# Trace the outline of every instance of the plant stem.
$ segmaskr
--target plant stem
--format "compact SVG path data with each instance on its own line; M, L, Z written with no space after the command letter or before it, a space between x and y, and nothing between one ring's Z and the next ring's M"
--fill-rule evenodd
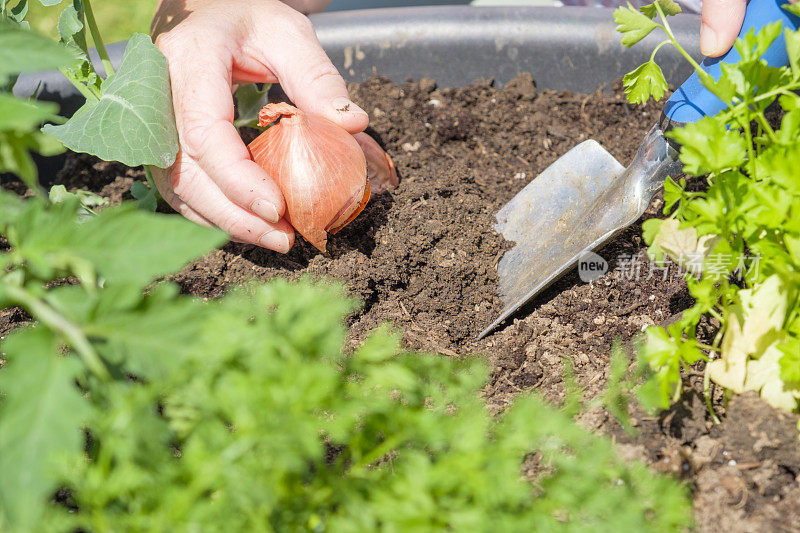
M794 91L800 88L800 83L797 83L785 86L761 94L757 96L753 99L753 103L755 103L771 97L776 96L783 94L795 96Z
M712 345L708 345L703 343L697 342L696 345L699 348L707 350L713 352L717 352L718 348Z
M719 346L724 330L721 326L720 328L715 336L714 340L712 341L712 345L715 346ZM722 322L721 319L720 322Z
M60 314L44 301L19 286L9 284L4 287L5 293L14 301L28 310L41 323L62 334L79 354L86 365L99 379L106 380L110 378L110 374L99 356L83 333L80 327L74 324Z
M83 0L83 4L86 21L94 43L103 64L107 78L114 74L114 69L109 57L95 20L90 0Z
M672 403L675 403L679 401L681 396L682 390L682 386L683 382L681 379L676 385L675 390L672 397Z
M788 95L795 96L794 91L800 89L800 83L793 83L795 84L786 85L758 95L753 98L751 102L741 102L723 112L725 115L721 115L726 121L732 116L738 113L741 107L749 105L751 103L755 104L761 101L780 95Z
M146 176L146 180L148 184L153 190L157 191L157 188L155 184L153 176L152 177L151 166L149 165L144 165L145 174Z
M157 187L154 179L152 173L152 165L144 165L145 174L147 183L151 190L154 198L156 202L156 206L164 200Z
M775 133L773 129L766 120L762 113L756 113L756 119L760 126L770 139L771 143L778 144L778 140Z
M685 50L676 39L672 31L666 16L664 14L658 2L653 4L658 12L663 24L663 28L665 32L670 39L672 43L684 57L695 69L702 77L702 74L708 75L702 68Z
M753 140L749 120L743 117L739 113L735 118L745 135L748 158L746 164L748 168L748 172L751 177L755 178L755 154L753 148Z
M715 424L720 424L720 420L717 415L713 407L710 394L710 375L709 370L710 366L709 363L706 363L704 371L703 391L707 409L711 416Z
M672 44L674 43L670 40L668 39L663 41L656 46L651 54L650 59L651 62L654 62L654 59L656 54L661 47L667 44Z
M65 67L61 67L59 70L76 89L88 100L99 100L101 95L93 90L88 86L82 83L73 76L69 70Z
M700 78L706 88L711 92L724 101L725 99L713 89L715 82L714 78L703 69L701 65L696 62L685 50L676 39L667 19L657 1L654 5L663 23L663 29L681 55L691 64Z

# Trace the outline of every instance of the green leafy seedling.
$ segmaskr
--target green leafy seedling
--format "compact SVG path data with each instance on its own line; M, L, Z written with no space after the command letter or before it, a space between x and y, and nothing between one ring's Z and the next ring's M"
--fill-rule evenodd
M797 170L800 154L800 32L781 28L780 22L767 25L757 32L751 31L734 44L742 59L734 64L723 64L720 79L712 79L685 51L676 40L666 18L677 10L668 1L662 0L636 11L629 6L614 13L626 46L659 28L667 38L654 49L649 61L624 77L628 100L638 104L665 96L666 84L653 59L660 46L674 45L700 76L702 84L730 106L719 114L673 130L665 135L680 144L680 156L685 174L706 180L706 188L697 192L687 192L687 180L668 179L665 185L665 213L673 213L669 220L649 220L642 226L651 257L660 261L668 257L683 267L687 255L694 255L695 271L686 273L686 281L696 303L669 327L648 327L639 356L650 377L641 390L643 402L661 410L680 397L681 371L701 360L708 360L705 379L708 405L715 420L708 391L712 381L736 392L753 389L777 408L798 410L800 363L800 279L800 183ZM782 33L785 38L789 66L773 68L760 58ZM697 326L705 316L719 323L719 329L710 345L697 341ZM785 113L778 128L766 117L766 110L776 99ZM787 10L800 15L797 6L784 6ZM746 303L754 298L758 295L759 306Z

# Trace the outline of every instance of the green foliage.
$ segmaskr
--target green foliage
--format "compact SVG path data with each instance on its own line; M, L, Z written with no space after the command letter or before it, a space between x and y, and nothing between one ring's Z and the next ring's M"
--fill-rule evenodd
M131 167L146 164L167 168L173 162L178 149L177 132L174 121L166 60L147 35L135 34L129 40L120 67L116 73L101 84L99 101L90 99L65 125L47 125L43 130L59 139L66 146L74 151L90 153L106 160L119 161Z
M676 15L682 12L681 6L672 0L657 0L656 2L641 7L640 11L646 15L651 19L653 19L658 15L658 7L665 16L671 16ZM656 5L658 5L657 9Z
M773 406L795 411L800 397L800 224L800 179L797 171L800 155L800 32L784 30L790 66L776 68L759 58L783 31L779 23L773 23L738 40L735 46L742 58L737 64L724 64L718 81L701 73L702 84L731 106L727 110L666 134L681 144L680 157L686 174L705 178L709 187L701 192L686 191L686 181L667 180L665 187L665 213L673 216L665 221L648 221L644 227L644 239L650 246L650 256L657 260L671 259L683 267L694 266L687 274L688 287L696 303L668 328L648 328L639 356L652 375L642 392L647 404L663 409L681 393L680 369L708 358L707 377L733 392L756 391ZM698 343L695 329L704 315L714 316L722 328L710 346ZM662 91L634 84L628 98L634 103L664 96ZM784 112L779 129L774 128L765 115L766 108L777 100ZM680 49L665 18L661 18L668 41Z
M682 339L682 325L674 324L667 328L647 328L639 352L641 360L651 372L650 378L641 388L639 397L643 407L651 409L667 409L671 402L679 397L681 390L681 379L680 370L707 358L699 349L692 338Z
M78 190L74 192L70 192L62 185L56 185L50 188L48 196L49 201L55 203L61 203L74 198L77 202L79 207L77 213L79 218L87 218L96 215L95 208L108 205L108 199L91 192L83 190Z
M660 26L652 20L653 17L644 14L629 4L627 7L621 7L615 10L613 15L614 20L617 24L617 31L623 34L622 44L627 47L631 47L643 39L654 30Z
M21 329L8 336L1 344L5 364L0 372L0 466L4 474L0 489L0 529L31 531L40 529L49 496L64 478L58 466L84 452L84 435L82 427L93 410L86 398L87 380L107 380L111 358L106 355L112 348L118 356L124 353L125 343L108 324L111 317L127 316L131 322L118 324L120 330L131 332L141 324L129 309L138 302L156 298L162 291L155 291L145 299L140 291L155 276L169 273L221 242L221 235L175 217L150 215L128 208L109 209L97 216L83 221L75 214L81 198L56 192L59 201L47 204L38 198L26 201L0 191L0 230L11 247L0 255L0 264L6 266L0 280L0 305L23 305L40 323L37 327ZM81 286L48 287L52 280L71 275L83 281ZM163 234L176 235L176 241L165 248ZM136 329L136 336L147 336L144 329ZM89 378L87 368L95 373Z
M654 98L658 99L662 98L668 87L666 80L660 67L654 61L650 61L641 65L633 71L626 74L623 78L623 84L626 89L626 93L630 102L637 104L645 103L652 94Z
M29 187L36 189L38 185L38 172L29 151L34 151L46 156L60 153L64 148L57 140L40 132L38 127L46 120L60 120L56 116L57 108L55 104L18 99L8 92L1 90L2 86L10 85L18 73L57 67L72 60L72 55L61 46L25 28L12 13L11 17L4 19L0 14L0 173L9 172L18 175ZM24 10L17 13L24 17Z
M43 134L36 129L21 127L15 127L11 125L7 130L4 126L0 126L0 172L9 172L18 175L29 187L36 188L38 181L38 171L29 152L33 151L45 156L55 155L63 152L63 147L60 142L48 135ZM32 122L31 118L44 113L45 109L30 105L18 110L25 114L29 110L33 111L25 120ZM0 99L9 100L14 99L0 92ZM1 118L0 122L4 122Z
M103 37L109 42L115 42L127 39L133 32L147 33L158 4L158 0L138 0L134 2L123 0L105 0L93 4L94 11L98 26L103 29ZM59 7L46 7L36 0L31 0L28 17L32 27L42 34L54 37L58 35ZM61 5L65 5L68 0L62 0Z
M268 103L268 95L271 84L265 84L260 90L256 84L247 84L239 87L235 92L237 117L233 124L238 127L258 127L258 115L261 109Z
M583 410L588 408L583 399L583 390L577 382L572 361L569 357L562 357L563 371L564 393L564 400L561 407L563 412L567 415L572 417L578 414Z
M53 104L18 99L7 93L0 91L0 172L16 173L33 190L40 193L37 170L29 152L34 151L46 156L61 153L65 145L72 150L86 152L107 160L116 160L132 166L143 165L169 166L175 159L178 145L166 60L146 35L137 34L131 37L118 72L112 70L98 32L94 31L92 36L104 61L108 75L105 79L98 75L88 57L87 24L84 20L89 12L88 0L71 0L61 14L58 26L62 41L58 43L30 31L24 18L28 11L28 2L24 0L8 11L6 1L0 2L0 86L11 87L17 74L21 72L59 68L87 99L86 104L67 122L56 115L57 109ZM157 193L153 188L147 191L138 190L142 207L155 211ZM49 1L42 5L55 5L61 2Z
M8 0L3 0L0 4L0 16L4 16L11 22L18 24L27 30L29 26L24 20L28 12L29 5L27 0L20 0L15 7L8 10Z
M62 12L59 18L58 27L61 42L75 53L75 60L62 69L62 73L74 84L80 88L84 88L92 100L99 99L102 94L101 84L103 80L97 73L89 57L85 26L83 19L83 9L82 0L74 0L72 4L67 6Z
M44 121L54 118L58 110L58 106L55 103L18 99L7 93L0 93L0 130L7 131L31 131L38 127Z
M147 184L140 182L134 182L131 187L131 194L136 200L140 209L150 212L156 212L159 200L161 197L159 193L149 166L145 166L146 179Z
M719 173L727 169L740 167L745 161L747 154L746 140L742 137L738 131L731 131L712 117L705 117L695 123L691 123L666 133L666 136L675 140L681 145L680 159L684 164L684 172L696 176L712 173ZM662 91L659 95L654 94L654 98L659 99L664 95Z
M796 338L792 338L785 343L781 348L783 354L779 361L781 376L784 383L789 389L796 390L800 389L800 341Z
M177 217L162 215L149 215L128 205L123 208L107 209L77 225L72 223L78 203L76 199L71 198L52 206L36 200L8 209L9 199L6 213L0 213L0 228L13 248L9 256L15 262L24 262L28 273L44 280L62 276L69 272L88 284L99 276L111 283L131 283L143 285L155 277L167 274L181 267L188 258L194 257L208 248L207 244L212 235L215 244L222 244L226 238L222 232L183 222ZM169 235L172 242L147 238L153 234ZM128 251L135 242L137 252L133 255Z
M619 344L614 344L609 360L609 374L604 392L601 396L602 405L620 424L627 433L635 435L636 431L632 425L628 409L633 397L633 392L641 378L637 371L630 371L631 361Z
M144 210L152 212L155 212L157 208L157 190L148 186L141 182L134 182L131 187L131 194L138 202L139 207Z
M4 0L0 5L0 84L11 86L14 80L11 76L24 71L58 68L86 99L85 104L67 121L57 118L50 106L16 102L9 97L0 101L0 110L7 111L13 106L13 116L26 117L27 130L7 133L0 129L0 171L11 171L22 177L31 188L37 189L35 168L28 154L31 149L50 156L64 145L74 151L90 153L105 160L122 162L130 166L147 165L167 167L175 160L178 144L166 61L147 35L135 34L130 37L119 70L115 72L108 57L93 16L89 0L71 0L62 11L58 23L60 44L29 31L27 22L23 20L28 11L27 0L23 0L9 11ZM99 75L89 59L87 33L91 34L106 71L105 79ZM34 130L43 122L51 122L42 128L44 135ZM42 5L58 5L60 1L49 0ZM146 200L146 205L152 206L155 196Z
M5 515L5 520L21 531L37 529L42 509L54 485L60 480L54 474L59 457L81 453L83 441L80 425L87 412L87 406L74 382L81 369L76 358L56 356L57 347L53 332L41 327L21 331L11 336L3 342L2 349L9 362L0 373L0 390L3 394L0 412L0 467L3 477L0 487L0 516Z
M73 56L68 50L49 39L30 31L8 19L4 21L0 16L0 83L4 83L10 75L15 75L22 72L31 72L58 68L72 60Z
M633 46L657 28L663 29L671 37L671 30L665 16L675 15L681 12L680 6L672 0L658 0L652 4L641 7L638 11L628 3L627 7L621 7L616 9L613 16L617 26L617 30L623 35L622 44L627 47ZM654 59L656 53L660 47L670 42L665 40L655 48L648 62L644 63L623 77L623 85L629 101L636 104L643 104L648 101L651 95L658 101L663 96L668 88L663 72ZM654 19L658 16L662 18L662 24L658 24Z
M583 412L599 407L603 408L614 417L628 434L635 436L636 431L631 423L631 419L628 409L637 392L641 393L642 372L640 367L633 365L628 355L619 343L615 343L612 347L609 359L609 370L604 391L589 401L584 401L583 396L584 390L576 381L571 360L563 357L564 369L564 381L565 397L561 407L562 412L567 415L573 417Z
M643 465L621 463L609 441L577 428L566 414L526 396L497 420L488 414L478 394L489 370L481 358L455 359L403 351L390 328L380 328L352 353L344 353L344 317L356 307L339 286L306 280L245 287L208 302L180 294L173 283L152 284L150 278L168 273L221 242L220 234L174 217L144 213L129 206L108 208L80 222L75 216L77 196L48 204L0 192L0 230L11 246L1 254L0 303L24 307L39 324L10 333L0 346L5 364L0 371L0 468L0 527L5 531L126 531L130 530L329 531L489 531L678 530L689 526L690 509L684 489L673 480L656 476ZM544 466L531 483L523 475L520 464L533 451ZM68 490L73 511L49 501L59 486ZM64 275L80 280L74 284L52 284Z
M630 47L639 42L657 28L665 28L653 20L659 15L659 11L666 16L675 15L681 12L680 6L672 0L658 0L654 3L642 7L637 10L629 3L624 7L620 7L614 11L613 17L617 25L617 31L623 34L622 43L625 47ZM661 72L660 67L657 72Z
M32 316L36 324L8 333L0 345L0 531L130 531L220 530L229 531L486 531L683 530L691 524L686 490L673 480L655 476L642 464L623 464L610 442L579 429L566 414L526 396L499 418L490 417L478 395L488 370L480 358L454 359L404 352L389 327L380 328L352 353L344 353L344 319L355 307L338 286L306 280L238 288L211 302L179 294L177 285L159 280L227 239L221 232L198 227L178 217L152 214L128 205L95 211L99 198L59 187L27 201L0 191L0 307L19 306ZM72 57L62 70L87 98L86 106L66 125L48 128L70 145L132 164L169 164L176 148L168 103L168 83L163 59L146 36L133 37L119 71L102 80L85 58L87 25L96 44L101 45L86 0L72 0L60 19L62 46ZM25 108L7 123L31 129L52 118L52 108L12 101L7 109ZM523 476L521 463L532 452L543 466L531 482ZM19 25L28 7L19 3L11 16ZM116 116L117 126L107 124L100 111ZM53 502L57 488L68 505ZM135 147L126 135L144 135Z

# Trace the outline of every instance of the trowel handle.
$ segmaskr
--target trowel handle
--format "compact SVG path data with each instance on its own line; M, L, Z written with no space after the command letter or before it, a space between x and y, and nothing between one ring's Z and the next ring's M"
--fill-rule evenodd
M674 123L685 123L694 122L705 116L712 116L725 109L729 106L714 95L703 86L696 71L680 87L665 104L664 115ZM743 25L739 35L740 39L752 29L757 33L762 27L775 21L782 21L784 29L797 29L800 19L781 7L788 2L785 0L751 0L747 7ZM782 32L762 57L770 66L777 67L788 65L788 56L786 50L784 36ZM734 48L719 58L705 58L701 66L717 80L721 74L721 63L737 63L741 58L739 52Z

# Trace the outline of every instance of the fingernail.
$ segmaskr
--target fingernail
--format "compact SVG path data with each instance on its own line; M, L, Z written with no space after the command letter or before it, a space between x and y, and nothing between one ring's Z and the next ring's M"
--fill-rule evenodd
M368 115L365 111L347 98L343 97L338 97L332 101L332 105L337 112L344 113L348 113L361 114Z
M290 250L290 245L288 237L285 233L278 230L273 230L265 233L259 237L258 245L284 254Z
M271 223L277 223L280 218L276 208L273 203L263 199L256 199L251 203L250 210L256 215Z
M702 54L706 56L710 56L717 53L718 39L716 34L712 28L704 23L701 25L700 36L700 49Z

